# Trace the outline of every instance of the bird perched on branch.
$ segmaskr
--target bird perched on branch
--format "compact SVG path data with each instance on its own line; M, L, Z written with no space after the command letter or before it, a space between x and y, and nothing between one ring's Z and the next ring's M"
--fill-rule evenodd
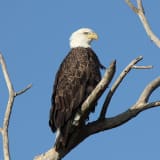
M100 62L97 56L91 48L91 41L98 39L98 35L91 29L87 28L82 28L71 34L70 40L70 47L71 49L61 64L57 73L56 76L53 88L52 99L51 101L52 105L50 111L49 124L53 132L57 132L55 145L57 150L61 147L66 147L68 142L70 133L71 133L70 129L76 112L80 110L81 106L84 101L89 95L93 90L101 79L100 69L104 67ZM86 120L88 116L84 116L81 125L84 125ZM90 112L94 111L95 107L94 105L90 111L88 111L88 115ZM80 125L76 127L80 127Z

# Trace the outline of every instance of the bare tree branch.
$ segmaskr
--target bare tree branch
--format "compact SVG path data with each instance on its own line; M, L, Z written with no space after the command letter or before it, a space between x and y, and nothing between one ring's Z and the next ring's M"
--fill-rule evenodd
M120 84L125 77L130 71L133 67L134 66L136 66L134 65L143 59L143 58L144 57L140 56L138 57L132 61L131 60L130 64L126 67L125 68L121 73L115 82L112 86L108 93L104 103L100 114L99 119L104 119L107 111L108 107L113 95Z
M136 69L152 69L154 67L152 65L146 66L139 66L135 65L131 68Z
M139 10L144 14L145 14L144 8L142 2L142 0L137 0L137 5Z
M155 107L160 106L160 101L153 102L149 103L148 101L150 96L151 96L152 92L160 86L160 76L153 81L148 84L142 93L137 102L126 111L116 116L111 118L107 118L100 120L98 120L94 122L92 122L86 127L87 129L88 134L90 135L106 130L114 128L119 126L127 122L138 115L141 112L148 109Z
M14 94L11 92L14 92L14 89L12 84L8 73L6 64L4 59L1 53L0 54L0 62L2 69L3 74L5 79L8 90L10 94Z
M138 115L141 112L147 109L155 107L160 106L160 101L150 102L151 103L148 102L149 98L154 90L157 89L160 85L160 78L158 77L153 81L148 84L140 96L136 103L127 110L125 112L121 113L114 117L108 118L100 118L93 122L88 123L86 126L82 126L81 128L77 128L71 135L66 148L64 148L57 152L54 147L45 153L38 156L33 159L35 160L59 160L65 156L67 154L75 147L85 139L89 136L102 131L111 129L119 126L122 125ZM122 72L115 82L111 88L112 88L113 93L110 94L114 93L116 89L122 81L125 76L126 76L136 63L138 63L141 59L142 61L142 56L140 56L132 61ZM84 110L85 112L85 109L93 103L90 101L88 101L86 106L87 106ZM99 93L97 92L93 93L99 95ZM98 96L94 95L92 95L96 98ZM85 101L83 105L82 106L87 102ZM79 117L83 116L83 114ZM107 73L108 72L104 73L107 74Z
M131 0L125 0L128 5L133 11L133 13L134 11L137 15L139 11L130 1Z
M2 132L3 145L4 159L6 160L10 160L9 144L8 136L8 132L9 120L11 113L14 100L14 89L11 82L7 69L6 64L2 55L1 53L0 56L0 61L2 68L2 69L6 83L9 93L9 97L8 102L6 109L6 110L3 122L3 126L2 130L1 134Z
M160 101L157 101L148 103L144 106L144 110L147 109L153 108L159 106L160 106Z
M153 32L145 15L144 6L143 8L142 0L137 0L137 6L138 8L135 7L130 1L131 0L125 0L128 5L138 16L146 32L149 37L157 46L158 47L160 48L160 40Z
M23 93L28 90L31 86L28 86L28 87L17 94L16 93L14 90L14 88L11 81L8 73L6 64L4 59L1 53L0 54L0 62L2 69L3 74L5 79L9 94L8 102L7 104L5 113L3 121L3 126L4 127L0 128L0 133L2 134L3 146L4 160L10 160L9 144L8 131L9 123L11 114L14 101L15 96L18 95L22 94Z
M16 92L15 95L16 96L20 95L24 93L32 87L32 84L29 84L28 86L20 91Z
M56 152L55 148L52 148L45 153L35 157L34 160L58 160L59 159L58 155L59 156L58 152Z
M150 96L155 89L160 86L160 77L159 77L153 81L149 84L148 84L140 96L138 101L136 102L139 103L145 103L143 104L147 103Z

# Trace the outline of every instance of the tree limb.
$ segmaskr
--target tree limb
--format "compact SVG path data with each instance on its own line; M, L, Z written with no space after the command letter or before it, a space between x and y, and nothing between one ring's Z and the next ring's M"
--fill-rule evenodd
M1 53L0 54L0 62L2 69L2 70L5 80L8 90L9 94L8 102L6 107L5 116L4 114L3 125L1 129L0 127L0 132L2 135L3 146L4 160L10 160L9 144L8 131L9 123L11 114L14 101L15 96L19 95L23 93L28 90L31 86L31 85L26 88L27 89L21 90L24 92L18 92L18 94L16 94L15 90L14 92L14 88L11 81L8 73L6 64L4 59Z
M154 80L149 84L148 84L140 96L138 101L136 102L139 103L143 103L144 104L148 102L149 98L154 90L160 86L160 77L159 77Z
M100 114L99 119L104 119L107 111L108 107L113 95L120 84L125 77L131 70L133 67L134 69L135 64L142 60L143 58L144 57L140 56L130 62L130 64L126 67L125 68L121 73L115 82L112 86L108 93L104 103ZM138 67L139 69L141 68L139 67ZM144 70L144 67L143 68Z
M43 154L34 158L34 160L59 160L61 159L67 154L75 147L79 144L85 139L89 136L102 131L111 129L119 126L127 122L136 116L141 112L147 109L152 108L158 106L160 106L160 101L153 102L149 103L148 100L154 90L158 88L160 84L160 78L157 78L146 86L146 87L140 96L136 103L127 110L125 112L121 113L114 117L108 118L100 118L93 122L91 122L80 128L77 128L71 135L66 148L63 148L57 152L54 147L50 149L50 150ZM132 61L122 72L113 85L113 90L114 92L123 79L129 72L133 67L133 66L141 60L143 60L141 56ZM88 101L85 109L84 110L84 112L86 108L92 104L92 101ZM96 92L93 94L97 94L99 95L100 94ZM83 106L86 102L86 101L81 105ZM95 99L98 96L94 95ZM80 115L80 119L82 115Z
M47 151L47 152L35 157L34 160L58 160L59 156L58 158L59 155L58 152L56 152L55 148L52 148Z
M135 65L131 68L136 69L150 69L154 67L152 65L146 66L139 66Z
M131 0L125 0L128 5L138 16L146 32L149 37L157 46L158 47L160 48L160 40L153 32L145 15L144 6L143 8L142 0L137 0L137 8L129 1Z
M137 14L139 11L130 1L131 0L125 0L128 5L133 11L134 12Z
M155 107L160 106L160 101L152 102L148 102L149 97L151 96L152 92L160 86L160 76L153 81L148 84L144 90L136 103L127 110L124 112L114 117L110 118L106 118L102 120L98 120L87 125L89 126L86 127L89 135L90 135L106 130L114 128L119 126L127 122L136 116L141 112L148 109Z

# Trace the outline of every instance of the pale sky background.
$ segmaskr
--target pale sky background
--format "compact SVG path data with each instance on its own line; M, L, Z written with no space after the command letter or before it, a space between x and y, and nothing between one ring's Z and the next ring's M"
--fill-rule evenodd
M140 55L145 58L138 65L152 65L155 67L150 70L134 70L129 73L114 96L109 109L108 116L113 116L124 111L136 102L137 98L148 83L160 75L160 50L151 41L147 36L138 18L129 8L123 0L114 1L112 0L103 0L99 1L83 0L79 1L71 0L67 1L57 0L20 0L4 1L0 0L0 50L3 54L7 63L10 76L12 80L15 90L18 91L30 83L34 86L26 93L16 98L10 122L9 132L11 160L32 160L34 156L46 151L53 145L55 135L50 130L48 123L48 118L50 106L50 100L55 74L62 60L69 51L69 37L72 32L82 27L89 27L96 31L100 38L92 44L94 50L97 54L102 64L108 66L113 59L117 59L117 71L114 80L126 65L133 59ZM94 135L84 141L67 155L63 160L75 160L90 159L95 160L99 159L116 160L159 160L160 156L160 124L160 108L156 108L143 112L134 119L124 125L114 129ZM150 1L144 0L145 11L154 32L160 37L160 1ZM8 93L1 70L0 72L0 126L2 123L2 119L7 101ZM160 100L159 89L151 97L150 101ZM97 108L97 112L91 116L94 120L99 112L103 101L102 97ZM2 140L0 136L0 160L3 160L2 147Z

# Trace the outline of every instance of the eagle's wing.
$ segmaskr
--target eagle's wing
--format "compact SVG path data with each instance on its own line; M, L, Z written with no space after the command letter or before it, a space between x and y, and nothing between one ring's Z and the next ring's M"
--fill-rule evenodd
M99 61L96 60L95 55L91 51L84 48L75 48L77 49L72 49L71 51L62 63L57 73L53 90L52 99L52 106L50 112L50 118L49 123L53 131L64 126L67 121L74 115L77 110L81 105L86 98L91 92L95 87L96 85L100 80L100 72L99 70L100 66Z

